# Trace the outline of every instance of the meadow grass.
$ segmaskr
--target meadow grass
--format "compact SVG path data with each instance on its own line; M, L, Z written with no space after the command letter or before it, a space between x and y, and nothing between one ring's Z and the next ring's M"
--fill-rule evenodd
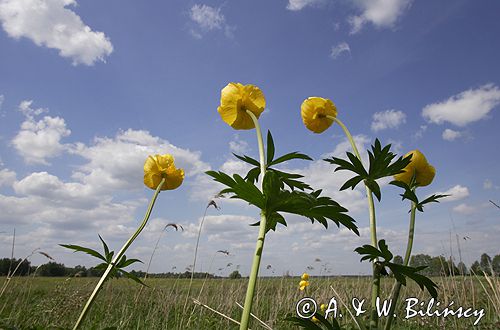
M82 328L87 329L102 329L108 327L126 329L238 329L237 324L189 300L188 308L183 310L190 279L151 279L146 281L149 287L140 291L140 286L125 279L112 279L105 285ZM0 300L0 327L26 329L37 326L42 329L59 328L71 328L97 282L98 278L65 278L19 277L13 279L6 293ZM283 319L288 315L294 314L296 302L305 295L312 297L319 303L327 303L331 297L336 297L343 315L341 322L344 328L357 328L341 302L350 305L353 297L366 300L364 307L369 308L370 277L351 277L311 278L311 284L305 293L298 290L298 278L275 277L259 279L252 313L273 329L297 329ZM440 286L439 300L446 305L453 299L454 305L486 310L485 314L476 329L500 329L498 307L492 298L495 293L484 278L466 277L433 278ZM240 320L241 310L237 303L243 304L248 279L221 279L194 280L191 290L191 297L235 320ZM409 320L397 319L393 329L472 329L473 318L467 320L450 317L446 319L416 317ZM401 302L408 297L415 297L427 302L430 297L411 283L408 288L403 287ZM382 281L382 297L388 297L393 283L392 279L387 278ZM253 318L250 324L250 329L266 329ZM401 304L396 313L404 314ZM359 322L367 322L360 316Z

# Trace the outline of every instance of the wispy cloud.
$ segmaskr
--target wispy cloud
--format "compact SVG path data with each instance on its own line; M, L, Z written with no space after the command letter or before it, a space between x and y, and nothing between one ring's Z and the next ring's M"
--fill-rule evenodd
M306 7L311 6L316 6L324 3L326 1L324 0L288 0L288 3L286 8L291 11L299 11Z
M345 52L350 53L351 51L349 44L345 42L342 42L338 44L334 46L333 45L331 49L330 56L331 58L335 59Z
M371 23L378 28L384 28L393 27L397 21L411 5L412 0L354 0L355 4L361 9L361 14L356 16L349 16L348 21L351 26L351 34L358 33L366 23Z
M102 61L113 52L113 47L108 37L102 32L94 31L82 21L80 17L67 7L77 5L76 0L2 0L0 4L0 19L3 28L10 37L17 39L25 37L31 40L37 45L59 50L60 56L71 59L74 65L81 64L92 65L97 61Z
M217 8L213 7L203 4L197 4L192 6L189 12L190 20L195 23L196 27L190 30L191 34L196 38L201 39L205 33L216 30L224 30L225 35L228 37L232 37L235 28L228 25L226 22L225 16L221 13L221 8Z
M387 111L378 112L373 115L373 120L371 126L372 131L376 132L382 130L390 128L397 128L402 124L406 122L406 115L404 112L392 109Z
M450 129L445 129L442 134L442 138L445 140L449 141L453 141L463 136L463 132Z
M448 122L457 126L463 127L470 123L486 118L493 109L500 104L500 88L492 84L486 84L476 89L470 89L452 96L446 100L425 106L422 111L422 116L430 122L437 124Z

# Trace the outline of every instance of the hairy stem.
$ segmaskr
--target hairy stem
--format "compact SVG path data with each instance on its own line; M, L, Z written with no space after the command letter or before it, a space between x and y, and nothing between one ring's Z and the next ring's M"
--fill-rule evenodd
M407 247L403 263L404 266L408 266L410 260L413 243L414 237L415 222L416 210L416 203L412 202L410 217L410 221L408 238ZM384 328L386 330L390 330L391 326L394 316L394 312L396 307L398 298L400 293L401 286L401 282L396 282L393 288L391 296L391 306L386 324Z
M259 228L259 232L256 244L255 253L253 259L251 271L248 284L240 326L240 330L247 330L248 328L254 293L263 249L266 231L266 215L264 210L261 210L261 216ZM259 148L259 152L261 175L261 185L263 181L266 169L266 163L264 153L264 147L261 129L257 119L254 114L247 110L247 112L254 122L256 130Z
M378 326L378 315L376 311L376 300L380 293L380 274L377 269L376 264L377 260L373 260L373 271L371 295L371 314L370 329L376 329ZM375 213L375 209L372 192L370 188L365 184L365 188L368 202L369 210L369 219L370 231L371 245L377 248L376 220ZM357 158L362 162L361 156L357 148L354 140L351 134L345 125L336 117L330 116L326 116L331 119L338 124L343 130L350 143L354 153Z
M151 213L157 197L162 187L167 180L163 177L161 181L156 189L142 222L136 231L122 247L113 260L108 266L95 288L83 309L73 329L74 330L78 329L81 324L86 316L89 310L96 298L99 291L102 287L104 283L113 269L116 263L121 259L125 252L132 243L139 235L146 225Z

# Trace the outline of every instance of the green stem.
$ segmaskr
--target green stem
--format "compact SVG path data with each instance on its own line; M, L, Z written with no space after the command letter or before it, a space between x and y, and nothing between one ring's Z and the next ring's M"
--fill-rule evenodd
M374 260L373 263L372 289L371 292L371 314L370 329L378 328L378 315L376 309L376 300L380 293L380 274L376 266L376 262L379 260ZM369 219L370 231L371 245L377 248L376 220L375 213L375 209L372 192L370 188L365 184L365 188L368 202L369 210ZM351 134L345 125L336 117L331 116L327 116L327 118L331 119L338 124L342 128L350 143L356 157L362 162L360 154L357 148L354 140Z
M408 238L407 247L403 263L404 266L408 266L410 260L413 243L414 237L415 222L416 212L416 205L413 201L411 205L410 221ZM384 329L389 330L394 317L394 313L399 295L400 294L401 284L400 282L396 282L395 286L393 288L391 296L391 306L386 324Z
M266 231L266 217L265 210L261 210L261 218L259 228L258 238L256 244L255 253L253 259L252 266L243 309L240 326L240 330L247 330L248 328L254 293L263 249ZM259 147L259 151L261 175L261 185L263 181L266 169L266 165L264 153L264 146L260 126L257 119L254 114L247 110L247 112L252 119L255 125Z
M163 177L155 191L143 220L140 226L136 231L123 246L113 260L108 266L95 288L87 302L78 319L73 329L74 330L78 329L81 324L86 316L90 308L95 300L98 293L101 288L116 264L121 259L125 252L132 243L139 235L146 225L151 213L157 197L163 185L167 180Z

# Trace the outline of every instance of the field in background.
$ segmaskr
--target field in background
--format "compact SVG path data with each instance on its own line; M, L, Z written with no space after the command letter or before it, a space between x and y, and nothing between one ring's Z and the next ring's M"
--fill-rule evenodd
M190 298L185 306L189 280L183 279L150 279L146 281L149 287L144 287L124 279L112 279L104 288L84 323L84 329L102 329L106 327L115 327L122 329L238 329L235 324L205 307L194 304ZM83 306L98 280L97 278L61 278L19 277L12 280L0 301L0 328L16 327L23 330L37 325L46 328L72 328ZM484 308L485 314L476 329L500 329L498 295L500 291L498 278L489 284L484 278L466 277L434 278L440 287L438 300L446 307L452 299L455 307L461 306L476 309ZM298 278L260 278L252 312L272 329L295 329L283 320L287 315L295 314L295 303L305 295L298 288ZM236 320L240 318L241 308L236 304L244 301L247 279L199 279L194 281L190 296L202 303ZM367 299L364 306L367 310L370 304L366 293L370 292L370 277L348 277L316 278L312 276L306 294L320 303L326 303L333 297L350 305L351 298ZM472 329L473 317L467 320L454 317L442 318L423 318L418 316L407 321L398 320L394 329ZM412 284L407 289L403 288L401 296L403 300L411 296L427 302L430 297ZM341 321L346 328L357 328L344 308ZM388 297L394 279L385 279L382 283L383 297ZM250 325L251 329L267 329L254 319ZM401 308L398 315L405 315ZM0 280L1 286L5 278Z

